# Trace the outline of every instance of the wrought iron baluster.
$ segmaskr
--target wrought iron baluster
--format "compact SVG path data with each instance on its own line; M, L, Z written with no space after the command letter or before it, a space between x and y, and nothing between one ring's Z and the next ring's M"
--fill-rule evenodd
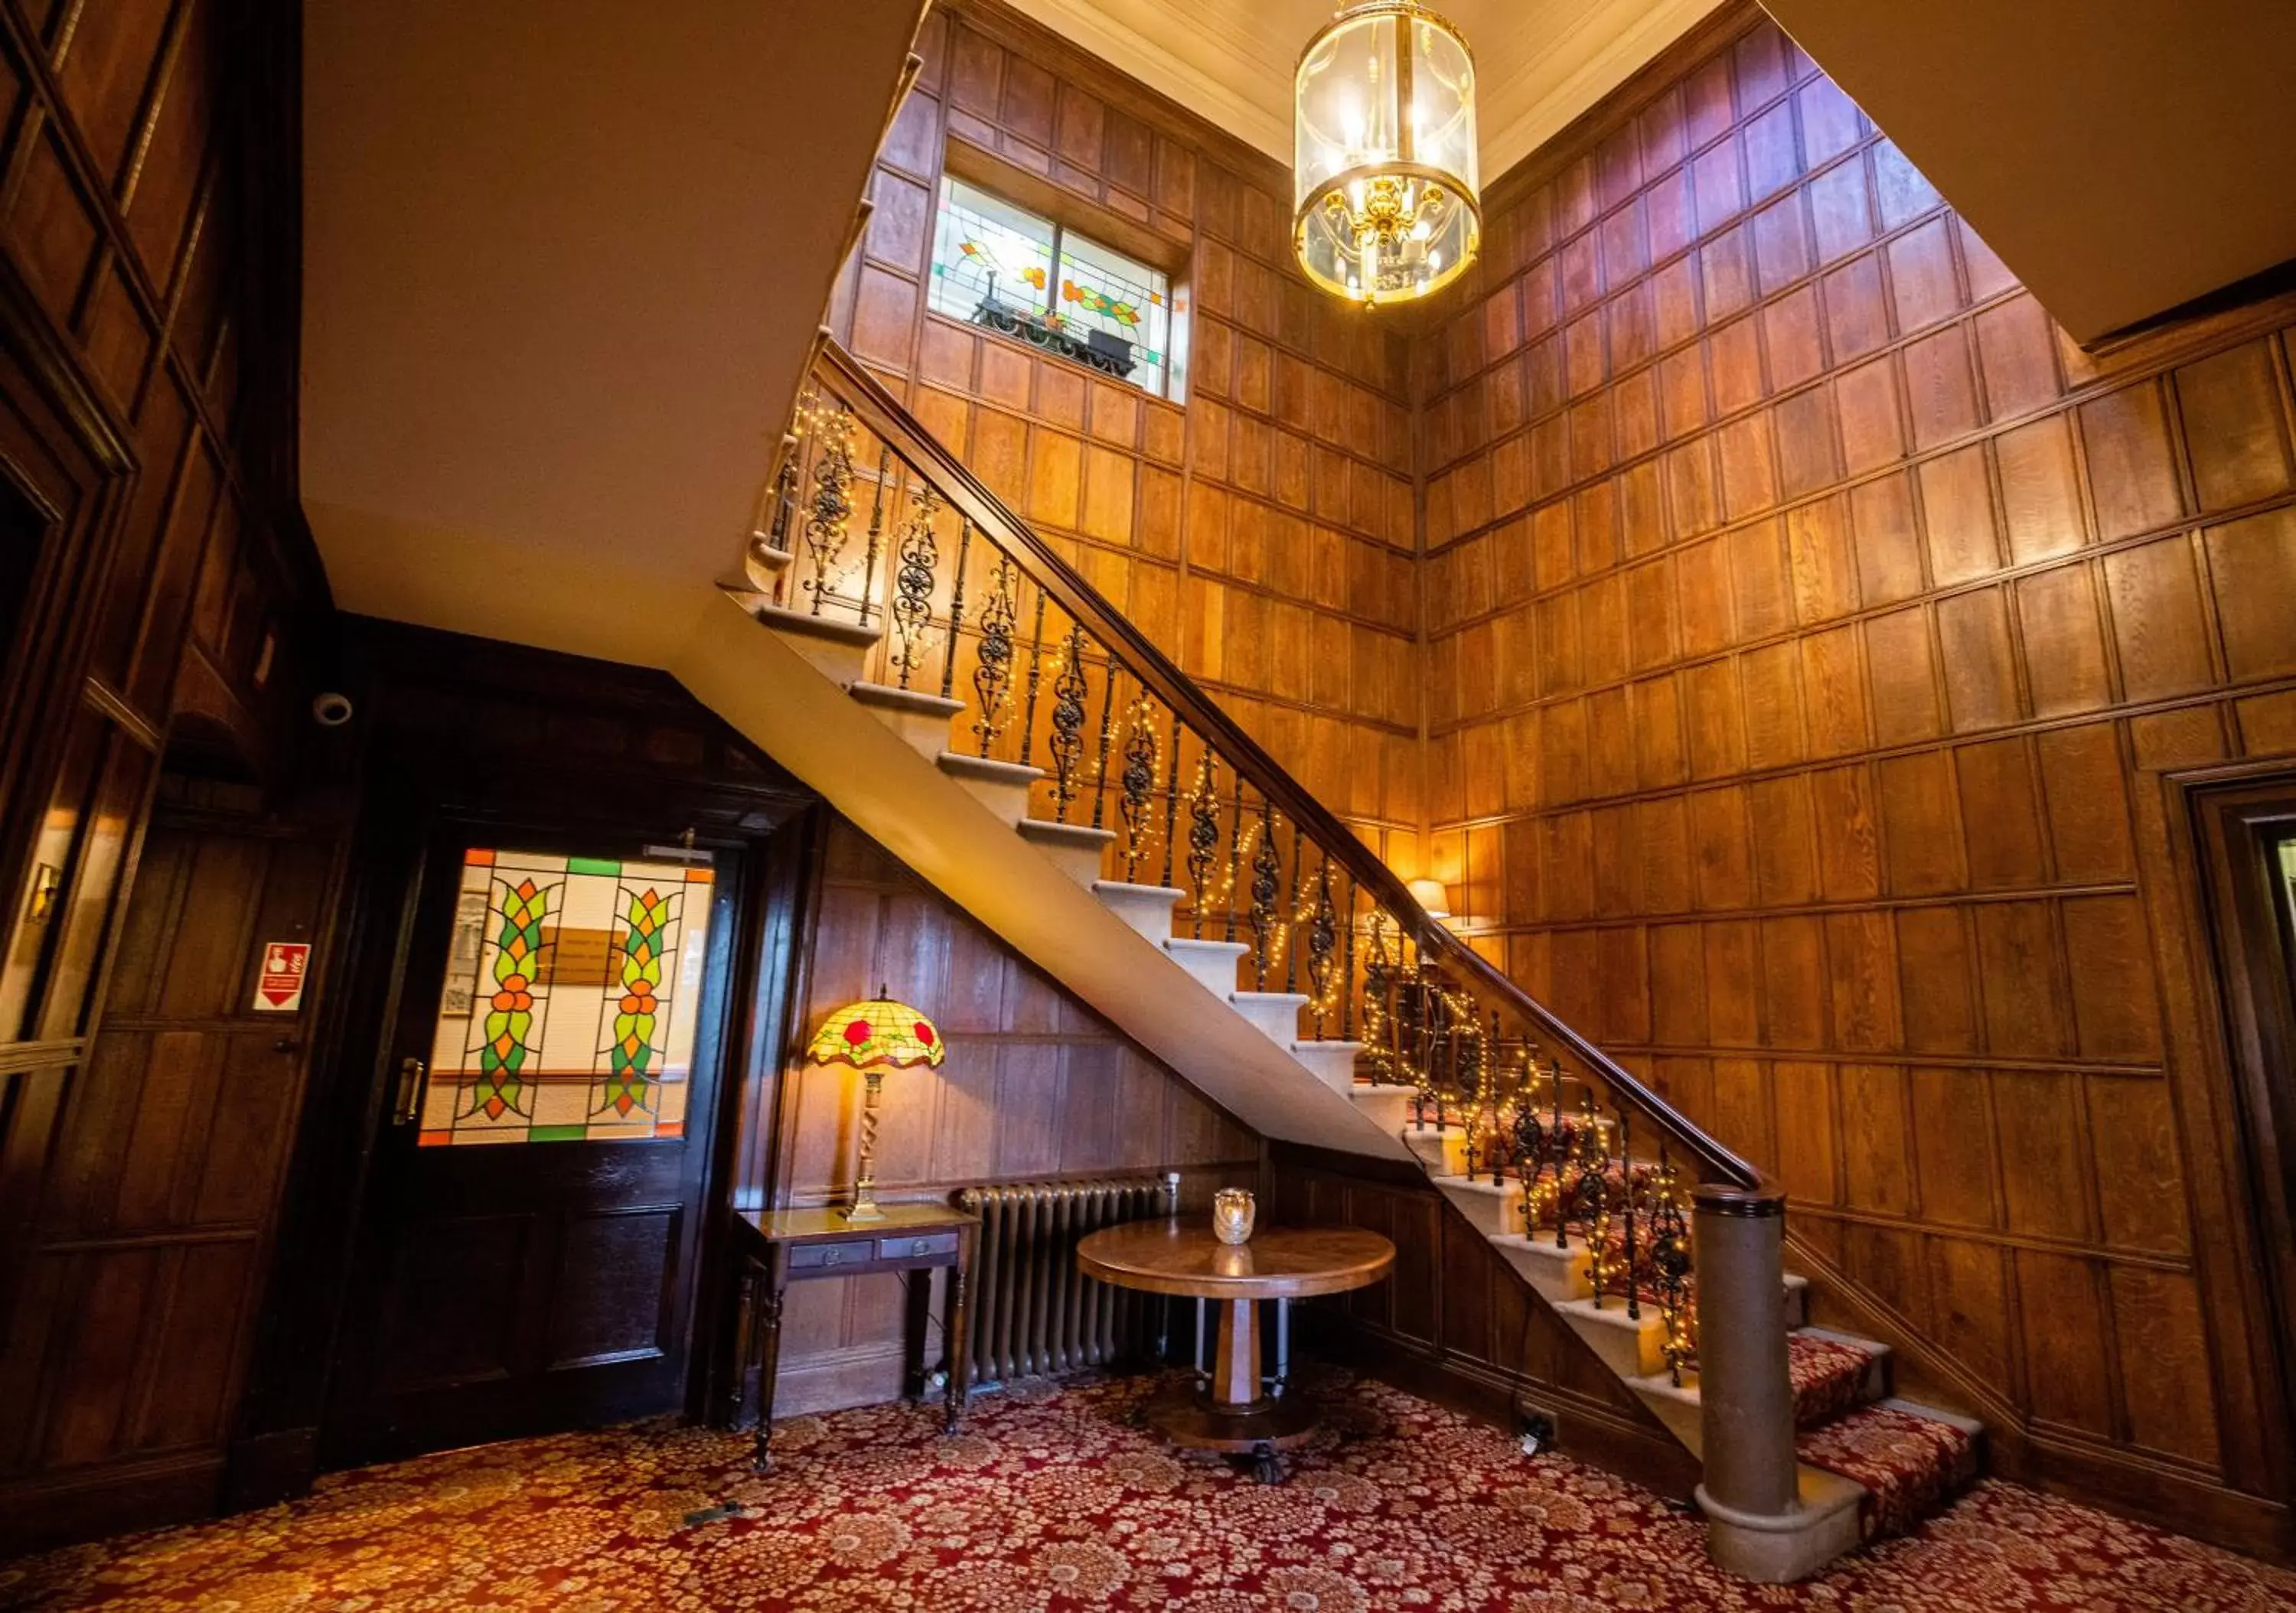
M1211 877L1218 864L1218 822L1219 804L1214 753L1209 745L1205 746L1189 803L1188 851L1185 864L1193 890L1191 938L1201 939L1203 913L1210 896Z
M790 568L786 562L791 546L791 528L795 518L800 462L803 454L803 443L795 437L786 438L783 458L775 479L774 511L768 528L767 548L785 557L774 579L773 602L777 606L785 605Z
M1637 1270L1635 1168L1631 1143L1631 1110L1621 1107L1619 1112L1620 1156L1624 1242L1624 1261L1628 1318L1640 1320L1640 1285Z
M1552 1095L1553 1122L1549 1146L1554 1160L1555 1200L1556 1248L1564 1249L1568 1244L1567 1216L1566 1212L1568 1191L1564 1179L1567 1159L1565 1150L1562 1068L1559 1060L1550 1059L1547 1069Z
M874 576L882 548L883 517L887 486L890 478L891 454L888 446L882 444L865 548L865 572L860 598L860 620L865 625L869 621L873 600Z
M1588 1253L1588 1269L1594 1307L1601 1310L1613 1273L1608 1246L1610 1215L1608 1167L1609 1155L1603 1124L1597 1115L1594 1093L1590 1087L1584 1097L1580 1119L1583 1127L1575 1187L1575 1204L1585 1232Z
M1390 1020L1387 1014L1390 984L1386 944L1386 916L1374 904L1368 919L1371 929L1370 946L1365 958L1362 992L1363 1034L1366 1062L1375 1083L1393 1080L1398 1073Z
M1684 1366L1695 1358L1695 1322L1691 1299L1692 1250L1688 1221L1677 1195L1677 1178L1665 1148L1661 1146L1650 1205L1649 1260L1665 1333L1665 1353L1672 1382L1680 1388Z
M939 495L929 481L919 476L912 484L910 513L897 534L892 570L893 595L889 610L899 647L893 658L898 688L907 690L925 650L931 622L931 597L939 553L933 522L940 508Z
M1061 653L1062 664L1054 680L1048 748L1053 758L1055 821L1065 824L1068 810L1081 785L1077 774L1083 752L1083 732L1087 715L1088 685L1084 665L1085 642L1081 625L1073 621Z
M1276 825L1271 805L1263 798L1259 841L1252 858L1252 878L1248 921L1251 930L1255 976L1254 989L1265 991L1268 962L1268 946L1280 921L1276 902L1282 888L1282 860L1275 844Z
M980 611L979 628L980 636L972 685L980 706L973 726L979 740L979 754L985 757L1010 720L1017 608L1018 572L1009 556L1000 553L990 577L987 598Z
M1333 911L1329 851L1320 849L1316 900L1308 920L1308 976L1311 990L1311 1020L1314 1040L1324 1040L1326 1019L1333 1004L1338 938L1336 917Z
M945 700L952 696L964 613L966 569L972 529L969 516L961 519L960 539L955 567L947 641L945 654L940 694Z
M1160 744L1154 723L1154 708L1144 689L1131 709L1126 735L1119 808L1124 829L1125 881L1136 882L1138 864L1144 851L1140 838L1152 806L1152 790L1160 758Z
M1505 1102L1499 1093L1499 1060L1502 1050L1500 1020L1497 1011L1493 1010L1485 1049L1484 1064L1491 1112L1491 1131L1495 1140L1491 1161L1491 1179L1493 1187L1504 1186L1505 1147L1510 1140L1505 1117Z
M852 512L851 489L853 469L851 459L853 421L850 413L840 404L832 412L820 413L816 434L819 450L814 469L815 489L804 529L805 541L814 565L814 577L807 585L814 595L810 614L818 617L830 586L831 575L845 550Z
M1430 1004L1426 984L1419 964L1415 961L1410 964L1410 972L1398 979L1396 1002L1396 1026L1398 1046L1405 1049L1405 1068L1411 1076L1414 1088L1414 1109L1416 1122L1423 1130L1431 1107L1439 1127L1441 1122L1440 1103L1433 1091L1434 1068L1433 1042L1429 1027Z
M1179 791L1178 782L1181 765L1181 743L1184 733L1177 711L1173 715L1173 735L1168 766L1163 833L1163 856L1160 882L1162 888L1171 888L1174 874L1175 835Z
M1352 1040L1355 987L1355 962L1357 895L1355 877L1350 871L1346 877L1345 924L1342 933L1341 990L1340 995L1340 1040Z
M1517 1178L1523 1183L1527 1236L1536 1235L1540 1210L1552 1186L1546 1176L1548 1134L1540 1114L1536 1080L1538 1069L1534 1049L1527 1043L1513 1125L1513 1143Z
M1103 828L1108 767L1114 731L1115 696L1119 677L1119 669L1112 652L1108 659L1103 692L1103 702L1095 769L1092 827L1096 830Z
M1300 892L1302 835L1296 820L1292 826L1291 862L1285 924L1278 932L1284 938L1286 993L1297 993L1300 946L1288 939L1291 928L1299 925L1304 919L1300 908Z
M1223 940L1232 944L1235 940L1236 915L1234 903L1235 886L1243 855L1242 818L1243 780L1240 770L1235 775L1230 833L1227 873L1223 897L1226 911Z
M1041 660L1046 597L1040 586L1037 590L1029 651L1026 705L1022 725L1023 733L1020 760L1024 766L1030 763L1033 749L1033 738L1041 673Z

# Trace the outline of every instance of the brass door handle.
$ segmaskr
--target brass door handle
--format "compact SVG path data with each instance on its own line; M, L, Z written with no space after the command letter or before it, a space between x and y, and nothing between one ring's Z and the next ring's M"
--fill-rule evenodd
M393 1125L403 1126L413 1123L416 1118L422 1081L427 1067L422 1059L411 1056L402 1060L394 1105Z

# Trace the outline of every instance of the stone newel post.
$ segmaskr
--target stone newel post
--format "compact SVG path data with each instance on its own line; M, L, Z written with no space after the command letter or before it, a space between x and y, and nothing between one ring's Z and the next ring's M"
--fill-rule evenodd
M1726 1571L1759 1583L1784 1583L1804 1577L1857 1542L1860 1493L1854 1485L1826 1483L1805 1494L1799 1481L1792 1390L1789 1375L1783 1260L1784 1194L1772 1184L1752 1189L1702 1183L1695 1194L1699 1376L1704 1477L1695 1496L1710 1520L1710 1556Z

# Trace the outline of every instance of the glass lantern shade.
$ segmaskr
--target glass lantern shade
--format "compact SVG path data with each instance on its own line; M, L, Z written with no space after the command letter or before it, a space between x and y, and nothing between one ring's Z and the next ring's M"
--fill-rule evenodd
M1436 291L1463 273L1480 250L1480 226L1473 62L1467 44L1452 23L1410 0L1371 0L1341 12L1305 49L1295 78L1295 250L1309 279L1333 293L1371 307L1414 300Z

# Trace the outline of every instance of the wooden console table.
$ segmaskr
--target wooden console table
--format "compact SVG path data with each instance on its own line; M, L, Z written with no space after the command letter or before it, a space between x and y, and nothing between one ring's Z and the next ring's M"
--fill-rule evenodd
M754 1445L755 1466L768 1471L784 1291L791 1281L880 1273L904 1273L929 1282L931 1270L947 1266L951 1273L943 1333L948 1363L943 1426L955 1432L967 1390L969 1355L965 1332L967 1288L980 1217L940 1204L894 1204L882 1207L882 1219L861 1223L849 1222L837 1208L735 1213L757 1289L748 1364L759 1368L759 1413Z
M1085 1276L1147 1292L1219 1301L1218 1342L1210 1387L1195 1394L1151 1404L1145 1418L1177 1446L1252 1456L1261 1483L1280 1478L1275 1453L1307 1440L1315 1429L1314 1412L1298 1399L1263 1394L1257 1300L1292 1299L1365 1287L1387 1275L1394 1262L1394 1246L1379 1233L1347 1227L1267 1228L1237 1247L1219 1243L1207 1225L1170 1221L1127 1224L1092 1233L1077 1245L1078 1267Z

